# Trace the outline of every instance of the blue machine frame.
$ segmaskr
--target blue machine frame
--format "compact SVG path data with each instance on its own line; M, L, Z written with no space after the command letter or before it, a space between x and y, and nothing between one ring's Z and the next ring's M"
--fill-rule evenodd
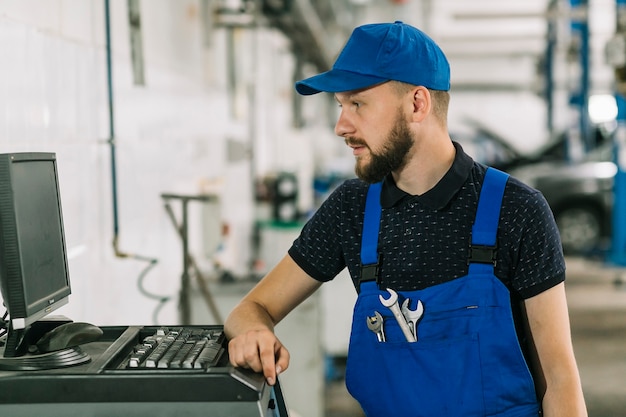
M626 80L619 79L619 73L624 74L624 67L626 67L626 62L621 62L622 71L618 72L616 67L615 96L618 110L617 119L617 130L614 136L614 148L615 162L618 168L614 183L613 233L611 251L609 258L610 262L619 265L626 265L626 89L619 86L626 84ZM616 0L616 38L622 38L625 42L621 45L626 45L626 26L625 22L626 14L626 0ZM626 55L626 50L621 52Z

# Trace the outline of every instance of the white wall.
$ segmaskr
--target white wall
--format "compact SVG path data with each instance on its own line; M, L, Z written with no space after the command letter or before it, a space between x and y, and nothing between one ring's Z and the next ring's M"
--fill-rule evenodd
M232 113L228 98L225 29L215 29L207 47L202 42L199 1L159 0L141 2L146 86L134 86L132 81L126 0L111 0L115 132L119 220L119 251L159 260L144 280L146 289L155 294L174 297L157 316L160 323L178 322L176 299L182 268L182 245L164 209L161 193L196 194L204 190L207 183L220 183L223 219L231 225L229 268L245 274L249 255L248 243L252 214L249 158L227 162L226 139L235 139L250 147L251 140L275 144L271 153L265 145L259 169L266 170L277 166L277 157L285 160L284 169L302 166L297 156L281 154L290 150L276 145L291 139L289 97L291 67L279 64L290 59L282 36L266 29L253 36L249 30L237 31L236 40L240 93L239 110L250 111L247 92L257 84L257 98L278 104L255 109L256 135L251 138L248 115ZM32 0L0 2L0 152L44 151L57 153L73 295L68 306L59 312L72 318L101 324L151 323L156 302L141 295L137 287L138 277L148 262L114 256L113 245L112 185L107 100L104 1L57 0ZM190 203L190 234L192 254L202 256L200 206ZM264 42L266 55L249 53L257 47L256 42ZM180 205L172 204L180 220ZM261 75L272 83L256 82Z

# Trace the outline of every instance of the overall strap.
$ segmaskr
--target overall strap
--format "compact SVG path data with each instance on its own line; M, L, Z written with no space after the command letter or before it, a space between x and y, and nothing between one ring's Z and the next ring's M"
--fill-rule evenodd
M472 227L472 231L470 248L468 260L469 268L469 273L493 273L493 269L496 263L496 238L502 200L506 183L510 175L493 168L488 168L485 175L479 198L475 221Z
M362 234L360 256L361 260L360 273L360 279L359 283L370 281L377 283L378 279L379 257L377 250L381 213L380 197L382 186L382 182L370 184L366 199L364 219Z

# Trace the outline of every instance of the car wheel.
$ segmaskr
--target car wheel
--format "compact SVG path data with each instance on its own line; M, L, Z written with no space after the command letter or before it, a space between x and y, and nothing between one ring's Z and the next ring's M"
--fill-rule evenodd
M564 252L581 254L597 249L600 245L602 234L601 217L597 209L590 206L579 205L570 207L562 210L557 213L555 217L561 238Z

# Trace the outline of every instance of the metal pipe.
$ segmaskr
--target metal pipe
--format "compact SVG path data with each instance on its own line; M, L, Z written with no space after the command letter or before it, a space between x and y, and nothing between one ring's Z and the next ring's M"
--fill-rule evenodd
M146 275L157 263L158 259L136 254L122 252L119 248L119 223L117 189L117 170L116 153L115 130L113 97L112 64L111 41L110 9L109 0L104 0L105 16L105 40L107 75L107 91L109 122L109 138L107 142L110 148L111 185L112 195L113 229L113 237L112 244L115 255L121 258L129 258L150 263L141 273L138 280L139 290L148 297L158 299L159 303L156 308L153 317L155 324L157 323L157 313L168 300L169 302L169 297L158 296L151 294L144 290L142 285L143 279Z
M105 39L107 74L107 92L108 104L109 126L109 138L107 141L110 148L110 160L111 176L112 198L113 222L113 245L116 255L120 256L118 249L119 224L118 215L117 188L117 181L115 131L113 99L112 65L111 48L110 23L110 9L109 0L105 0L104 4L105 8Z

